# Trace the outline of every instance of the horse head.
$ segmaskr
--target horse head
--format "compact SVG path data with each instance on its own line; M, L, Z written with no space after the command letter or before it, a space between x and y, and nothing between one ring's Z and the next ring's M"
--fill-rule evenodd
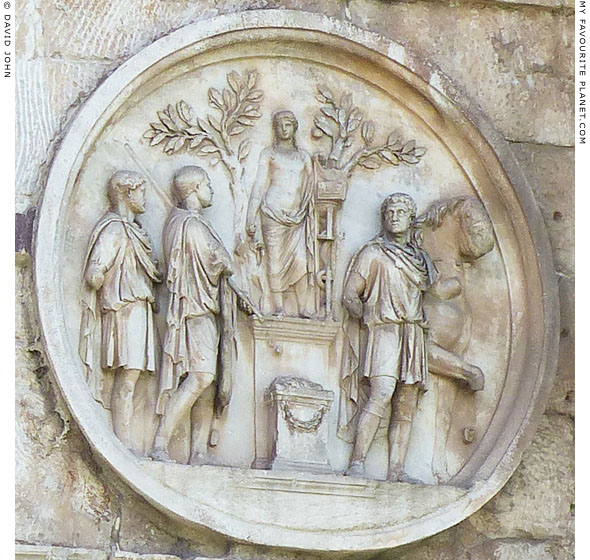
M462 260L471 263L488 253L494 248L495 240L492 224L482 203L472 196L459 196L432 203L415 221L415 226L419 232L429 228L434 232L452 219L457 225L456 243Z

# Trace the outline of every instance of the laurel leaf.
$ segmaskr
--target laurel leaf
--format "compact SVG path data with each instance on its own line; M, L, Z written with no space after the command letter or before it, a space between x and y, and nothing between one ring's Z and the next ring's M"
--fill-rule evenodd
M170 117L174 124L175 130L180 131L183 129L185 124L178 114L174 106L169 104L167 108L166 112Z
M150 143L150 146L154 146L160 143L167 137L167 133L160 132L153 137Z
M373 142L375 133L375 125L371 120L363 122L361 129L361 135L366 145L370 145Z
M390 148L391 147L399 143L398 137L396 133L395 132L391 132L388 136L387 140L387 144Z
M177 104L177 111L180 117L186 124L190 126L195 124L195 116L193 108L189 104L183 100L180 100Z
M186 129L186 132L192 136L202 136L203 132L200 126L197 124Z
M257 103L263 100L263 95L264 95L262 90L254 90L248 94L246 98L248 101Z
M227 81L232 90L237 94L238 94L240 90L239 79L239 74L235 71L231 71L227 76Z
M322 85L318 85L317 88L319 93L321 97L320 101L323 102L334 102L334 96L330 89L327 87Z
M246 159L249 154L251 146L250 140L246 139L240 143L240 144L238 148L238 159L241 161L245 159Z
M314 119L315 126L325 134L333 138L336 132L332 130L330 123L326 117L322 116L316 116Z
M377 169L381 167L381 162L377 157L373 156L369 156L358 161L359 165L368 169Z
M238 124L239 122L241 125L248 126L250 127L254 125L254 123L248 116L244 115L241 115L236 119Z
M202 136L198 136L191 139L189 143L188 148L192 150L198 148L205 140L206 139Z
M395 153L385 150L380 150L378 153L379 157L385 162L395 166L399 165L400 161L400 158Z
M336 110L330 105L326 105L321 108L322 113L336 122L338 122L338 116Z
M221 94L218 90L214 88L211 88L208 90L208 94L211 105L220 109L222 109L224 105L224 101Z
M164 152L171 154L176 152L180 150L184 145L186 137L171 137L168 141L164 149Z
M338 122L341 129L341 133L345 131L346 129L346 123L347 115L346 111L341 108L339 108L337 112L338 118Z
M168 128L164 125L160 123L150 123L150 126L157 132L168 132Z
M164 111L160 111L157 113L158 117L162 123L163 124L167 127L169 131L173 132L177 132L177 129L173 121L168 114Z
M219 120L213 116L208 114L207 118L209 123L216 131L220 132L221 130L221 125Z
M262 115L260 111L255 108L251 109L244 112L243 115L248 117L257 119L261 117Z
M340 104L341 108L347 111L351 108L352 102L352 94L348 93L343 93L340 100Z
M362 121L362 114L359 109L354 108L350 113L347 120L346 126L346 130L348 134L354 133Z
M408 154L412 152L415 149L416 145L415 140L410 140L410 141L406 143L403 147L402 152L404 154Z
M205 143L204 145L199 148L199 152L201 155L204 154L210 154L215 153L219 151L217 147L212 144L208 143Z
M228 112L236 108L238 100L237 96L232 90L224 89L222 94L225 108Z
M417 164L420 160L411 154L403 153L401 154L400 155L400 159L406 163L409 164Z
M258 72L254 70L250 71L248 71L248 75L247 84L248 90L252 90L256 85L258 80Z
M232 136L238 135L242 133L245 129L245 127L237 123L234 123L230 128L228 133Z
M215 129L213 129L209 123L200 118L197 119L198 125L203 132L210 136L215 136Z

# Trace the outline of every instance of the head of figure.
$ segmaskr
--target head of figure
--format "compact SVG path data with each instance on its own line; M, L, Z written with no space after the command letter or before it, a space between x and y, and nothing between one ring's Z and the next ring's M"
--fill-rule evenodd
M476 199L469 197L460 205L459 222L459 249L462 256L466 261L473 261L481 257L491 251L495 243L493 228L490 220L482 204Z
M185 203L195 196L203 209L212 205L213 192L210 183L210 179L207 173L200 166L185 166L175 173L173 180L173 190L174 194L180 203Z
M272 121L275 141L288 141L295 142L295 133L298 127L298 122L295 116L291 111L285 110L274 113Z
M117 171L110 178L107 189L107 195L112 209L117 209L122 204L124 205L135 214L140 214L145 212L145 180L140 174L130 171Z
M416 216L417 209L416 204L410 196L404 193L395 193L388 196L383 202L381 206L381 216L382 228L385 234L399 235L404 234L409 231Z

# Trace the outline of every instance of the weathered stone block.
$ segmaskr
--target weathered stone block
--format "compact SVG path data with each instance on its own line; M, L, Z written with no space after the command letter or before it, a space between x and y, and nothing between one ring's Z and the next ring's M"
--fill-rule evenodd
M64 405L49 380L49 372L41 351L32 292L30 261L25 257L20 260L16 273L17 296L15 318L16 339L16 450L16 539L24 542L71 545L99 548L108 545L115 516L110 492L97 475L87 447ZM67 519L68 523L55 523ZM40 505L40 495L44 499Z
M68 62L43 58L32 60L20 60L16 66L16 211L23 213L37 202L44 182L46 169L53 156L56 145L54 141L71 116L67 110L81 101L113 67L104 64Z
M443 72L480 106L506 138L517 141L565 145L573 145L573 127L574 95L572 41L573 15L530 8L509 10L496 6L487 7L459 4L449 8L447 4L429 2L407 3L388 3L375 0L359 0L349 4L352 23L380 33L405 45L425 59L438 65Z
M490 538L509 538L546 539L565 536L573 532L573 521L572 506L574 499L574 460L573 423L568 417L557 414L547 414L544 419L531 446L525 453L521 464L513 476L496 498L465 522Z
M575 414L575 332L574 309L575 305L574 280L561 275L558 280L560 298L561 318L560 347L557 373L552 392L546 410L568 415L573 418Z
M175 522L162 514L127 488L123 488L120 497L120 525L117 535L117 541L121 549L137 553L162 555L163 554L175 555L184 558L191 558L203 555L211 557L223 557L227 547L227 541L219 535L205 529L190 528ZM132 555L128 557L136 559Z
M545 221L550 238L556 270L565 275L572 276L574 272L574 149L549 146L540 146L528 144L512 144L512 150L526 175Z
M225 0L221 1L209 0L196 1L192 0L171 1L153 0L140 0L132 3L127 0L116 0L105 3L101 0L72 0L43 2L41 13L43 22L51 22L52 32L44 36L43 51L47 56L91 60L112 60L126 58L165 34L191 23L226 13L247 10L279 7L301 9L337 16L341 9L341 4L337 0L302 2L298 0Z
M483 546L470 551L472 558L476 559L505 560L520 560L524 559L547 560L554 560L554 556L551 552L549 543L540 542L531 542L516 540L514 541L492 541L487 543Z

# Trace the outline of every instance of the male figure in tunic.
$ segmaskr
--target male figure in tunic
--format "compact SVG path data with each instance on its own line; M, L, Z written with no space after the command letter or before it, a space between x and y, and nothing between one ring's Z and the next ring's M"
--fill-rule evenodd
M311 157L307 152L297 147L295 137L298 123L292 111L279 111L273 115L273 126L274 138L273 145L263 150L260 156L256 180L252 192L247 215L247 233L252 237L256 236L259 218L267 265L273 314L308 317L315 313L315 267L314 263L315 249L315 238L313 212L313 177Z
M167 270L166 283L170 297L166 321L167 328L163 350L159 392L156 411L161 417L150 454L155 460L170 461L168 446L176 428L187 415L205 390L216 380L216 412L219 416L229 402L231 390L230 357L233 332L234 292L239 292L237 305L248 314L253 313L248 297L233 285L230 279L232 269L230 257L221 240L202 215L203 209L211 206L213 194L208 176L202 168L195 166L185 166L176 173L173 180L173 192L180 205L171 210L163 231L163 247ZM199 457L191 457L190 462L196 462ZM222 354L218 364L218 349Z
M80 340L80 355L87 368L88 380L93 396L111 411L114 431L120 440L135 452L142 452L143 442L134 441L133 426L139 421L134 416L134 396L136 384L142 372L153 373L156 368L155 333L152 307L154 303L153 283L161 281L146 232L136 220L136 215L145 213L145 181L141 175L130 171L117 171L110 179L107 189L110 209L97 224L92 234L84 267L83 312ZM100 330L100 367L96 363L94 336Z
M378 428L390 405L392 409L389 431L389 457L388 480L409 480L404 470L413 418L420 390L424 388L428 371L423 294L434 282L435 271L429 258L413 238L411 224L416 215L416 204L410 196L404 193L395 193L386 198L381 207L382 231L378 236L362 247L352 260L345 278L343 304L353 320L360 322L358 334L365 330L366 346L357 348L358 361L344 360L348 365L353 364L356 371L344 371L342 384L343 392L352 404L358 407L364 380L368 380L368 398L360 412L350 464L345 474L355 476L365 476L364 463ZM349 345L354 346L355 342L349 338Z

